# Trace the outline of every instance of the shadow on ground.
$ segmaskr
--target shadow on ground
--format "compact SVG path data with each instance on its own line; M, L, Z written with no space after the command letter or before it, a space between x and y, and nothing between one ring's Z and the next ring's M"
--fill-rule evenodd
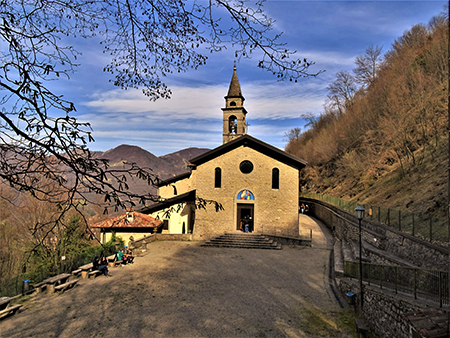
M144 257L139 257L133 265L112 269L112 278L100 277L94 280L82 280L77 287L61 295L44 295L27 302L23 312L0 323L1 336L16 337L351 337L348 321L329 291L326 267L330 251L322 247L316 248L286 247L282 250L255 250L200 247L198 242L153 242Z

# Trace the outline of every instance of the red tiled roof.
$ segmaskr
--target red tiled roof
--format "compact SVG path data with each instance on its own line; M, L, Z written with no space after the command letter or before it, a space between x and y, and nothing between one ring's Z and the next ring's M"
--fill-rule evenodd
M127 213L122 214L104 221L94 224L90 227L97 228L127 228L125 227L132 228L156 228L163 224L163 221L154 219L154 217L134 211L134 221L130 222L127 218Z

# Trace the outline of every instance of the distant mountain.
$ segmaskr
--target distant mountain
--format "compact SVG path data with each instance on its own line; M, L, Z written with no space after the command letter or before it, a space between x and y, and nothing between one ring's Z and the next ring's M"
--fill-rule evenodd
M158 157L168 163L174 170L180 173L187 172L186 167L189 162L189 160L195 157L199 156L209 150L205 148L188 148L170 154Z
M95 156L98 158L108 159L111 166L118 166L122 162L126 161L135 163L141 167L151 168L156 175L163 179L168 177L175 176L188 171L187 165L190 159L200 155L209 150L204 148L188 148L169 154L158 157L153 154L152 153L137 146L127 145L122 145L104 152L100 152Z
M170 165L163 161L153 154L137 146L125 145L121 145L117 147L96 155L100 158L109 160L110 166L120 167L123 162L134 162L139 166L143 168L151 168L154 173L160 177L163 177L167 175L171 175L172 167L171 169Z
M120 166L124 162L133 162L142 168L150 168L160 179L164 179L178 175L189 171L187 165L190 159L200 155L209 150L204 148L188 148L166 155L159 157L137 146L125 145L121 145L105 152L99 152L95 154L96 158L108 159L110 166ZM156 193L156 187L149 186L138 179L134 179L128 182L130 190L142 194L147 192Z

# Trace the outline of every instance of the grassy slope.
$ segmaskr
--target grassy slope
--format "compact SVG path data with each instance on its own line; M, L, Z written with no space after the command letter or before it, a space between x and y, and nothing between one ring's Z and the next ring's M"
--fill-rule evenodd
M446 140L442 140L440 147L434 154L425 154L422 161L414 166L409 163L405 166L405 174L403 175L399 164L395 162L384 174L368 184L363 184L356 178L337 175L322 181L317 192L351 201L357 201L361 203L407 211L417 214L430 214L443 221L447 220L448 182L448 150ZM417 158L422 155L420 151L415 154Z

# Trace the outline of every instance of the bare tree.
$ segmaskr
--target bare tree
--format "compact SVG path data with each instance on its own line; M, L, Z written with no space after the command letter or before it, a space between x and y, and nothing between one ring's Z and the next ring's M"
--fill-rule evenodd
M89 201L93 193L103 195L105 206L121 208L158 200L157 196L150 194L136 194L128 189L127 180L137 177L152 185L158 180L149 168L140 168L134 163L126 163L123 168L111 168L106 160L97 159L89 150L88 144L93 141L91 124L78 121L73 115L76 105L50 89L48 82L67 78L79 65L76 58L81 52L65 42L72 38L101 38L105 53L110 56L110 61L103 70L112 74L114 84L121 88L140 88L151 100L170 97L170 89L161 81L161 77L174 72L183 72L206 64L208 52L217 52L231 46L236 50L236 59L247 58L258 49L262 56L257 62L258 67L274 73L278 79L296 80L301 77L317 76L307 70L314 63L302 58L293 59L295 52L289 50L279 41L280 35L270 36L274 21L265 15L262 7L263 1L250 2L241 0L192 2L190 9L185 1L177 0L0 0L0 38L2 49L0 56L0 180L17 190L26 191L38 199L57 203L63 214L72 208L79 210L79 205ZM201 199L197 200L199 207L214 202ZM230 17L226 24L220 20L225 11ZM59 189L47 189L55 184Z
M355 78L349 73L345 71L339 71L336 76L336 80L330 84L326 89L330 92L327 96L327 101L326 105L330 108L337 110L339 114L343 114L346 110L351 104L354 96L358 89L356 85Z
M355 78L357 82L361 84L367 88L375 81L382 59L381 54L382 46L376 46L370 45L366 50L364 54L357 56L355 60L356 67L353 71L355 74Z

